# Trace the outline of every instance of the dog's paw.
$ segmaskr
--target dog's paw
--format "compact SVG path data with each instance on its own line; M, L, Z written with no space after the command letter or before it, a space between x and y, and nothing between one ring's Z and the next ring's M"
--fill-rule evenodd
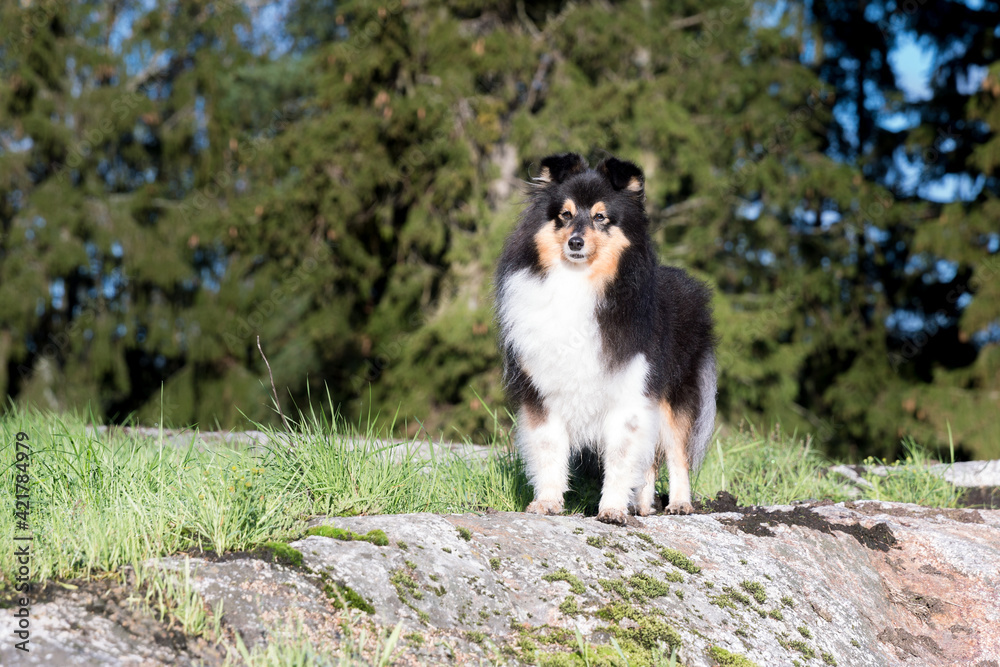
M556 515L561 513L563 509L563 504L559 501L547 500L534 500L529 504L525 510L526 513L545 515Z
M642 517L650 516L655 514L657 510L652 505L644 507L640 505L634 508L634 514L637 516L644 516Z
M611 508L607 509L601 509L596 517L598 521L605 523L623 526L628 522L629 516L627 510L623 508Z
M668 504L664 510L666 514L677 515L686 515L694 512L694 506L689 502L680 502Z

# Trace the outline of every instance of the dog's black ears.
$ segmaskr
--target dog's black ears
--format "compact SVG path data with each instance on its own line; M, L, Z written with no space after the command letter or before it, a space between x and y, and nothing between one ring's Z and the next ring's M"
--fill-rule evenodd
M540 185L544 186L554 183L560 183L571 176L585 171L588 166L583 157L574 153L564 153L546 157L541 162L541 168L538 176L533 179Z
M640 196L644 195L644 176L642 170L633 163L612 157L604 159L595 169L604 176L615 190L624 190Z

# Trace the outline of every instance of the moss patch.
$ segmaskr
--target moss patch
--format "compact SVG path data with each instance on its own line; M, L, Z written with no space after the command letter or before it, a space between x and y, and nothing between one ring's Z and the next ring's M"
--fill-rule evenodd
M471 541L472 537L472 533L469 529L462 526L457 527L457 531L459 535L463 540L467 541Z
M572 592L581 595L585 593L585 587L582 581L577 577L564 568L559 569L542 577L543 580L552 582L555 581L565 581L569 583Z
M270 541L263 544L261 548L269 553L274 562L301 568L303 564L303 557L300 551L283 542Z
M696 574L700 572L701 568L697 566L686 556L678 550L670 548L661 548L659 552L662 558L670 563L679 569L686 571L692 574Z
M373 606L359 594L348 586L335 582L327 581L323 587L324 592L334 606L339 609L354 608L369 614L374 614L375 610Z
M624 582L620 579L599 579L598 582L601 587L606 591L616 593L625 600L629 600L629 592Z
M376 529L370 531L364 535L360 535L349 530L337 528L332 526L323 525L310 528L306 533L307 537L313 535L347 541L365 541L377 546L387 546L389 541L384 531Z
M709 655L718 663L719 667L758 667L758 665L741 654L732 653L720 647L714 646L708 650Z
M568 596L559 606L559 611L565 615L572 616L580 613L578 603L576 598L572 596Z
M637 573L629 578L628 582L633 588L636 593L644 598L650 598L664 596L669 593L669 586L648 574L644 573Z
M745 580L740 584L743 589L752 595L758 604L763 604L766 600L766 593L762 584L754 581Z

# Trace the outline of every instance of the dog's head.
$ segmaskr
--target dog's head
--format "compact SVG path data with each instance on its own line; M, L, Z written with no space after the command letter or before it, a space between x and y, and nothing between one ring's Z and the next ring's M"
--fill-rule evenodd
M536 189L532 196L531 210L538 226L534 238L542 267L548 269L560 263L589 268L594 277L609 279L616 274L619 260L626 248L646 238L648 231L648 221L644 209L644 178L641 169L633 163L609 156L591 170L580 155L568 153L546 157L542 160L539 174L535 179Z

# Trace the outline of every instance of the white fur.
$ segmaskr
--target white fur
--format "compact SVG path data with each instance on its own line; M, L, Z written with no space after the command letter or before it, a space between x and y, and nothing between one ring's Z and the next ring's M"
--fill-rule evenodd
M637 355L622 367L611 371L605 363L596 311L599 298L586 276L588 268L560 263L541 278L524 269L508 278L501 287L499 316L506 341L512 345L518 361L542 396L549 415L544 423L531 428L525 414L520 415L517 441L538 501L560 505L568 483L568 459L572 450L592 445L602 457L606 468L600 509L624 509L653 463L660 423L656 404L644 395L648 365L644 355Z

